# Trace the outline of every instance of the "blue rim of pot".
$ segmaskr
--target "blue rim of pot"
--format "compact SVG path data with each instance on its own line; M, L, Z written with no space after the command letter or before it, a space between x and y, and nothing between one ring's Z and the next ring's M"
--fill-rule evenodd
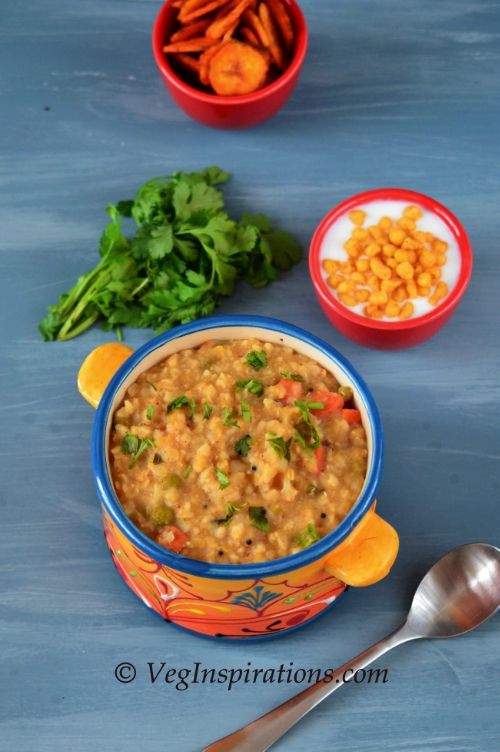
M170 568L199 577L221 579L260 579L300 569L316 561L334 550L353 530L372 506L381 477L384 451L383 429L379 412L374 400L365 382L348 360L329 344L312 334L294 325L273 318L246 315L208 317L188 324L176 327L154 338L136 350L119 369L109 383L99 403L94 421L92 436L92 463L99 499L117 527L136 547L156 561ZM176 554L159 545L139 530L125 513L114 491L106 459L106 430L116 392L123 382L145 357L168 342L188 335L213 329L232 327L254 327L293 337L313 347L342 369L352 382L357 397L364 403L372 430L372 454L363 491L349 513L337 527L312 546L290 556L263 562L247 564L219 564L200 561Z

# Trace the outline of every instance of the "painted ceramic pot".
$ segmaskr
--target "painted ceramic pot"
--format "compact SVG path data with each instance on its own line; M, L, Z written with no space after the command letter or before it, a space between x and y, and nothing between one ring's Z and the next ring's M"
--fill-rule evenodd
M135 352L120 343L110 343L100 346L87 357L79 372L79 388L83 396L97 409L92 438L93 469L103 516L105 538L116 568L129 587L145 605L168 622L201 635L222 638L250 639L281 635L310 622L333 606L349 585L362 586L377 582L388 573L397 555L398 539L396 531L375 512L375 497L383 464L383 434L378 410L365 383L345 358L331 346L305 331L277 320L250 316L224 316L204 319L172 330L154 339ZM354 391L368 440L368 470L362 493L350 513L337 528L311 547L291 556L267 562L243 565L214 564L195 560L174 553L160 546L141 532L125 514L113 489L109 464L108 445L113 414L128 388L140 374L176 351L199 346L206 340L244 339L251 337L289 346L318 362Z

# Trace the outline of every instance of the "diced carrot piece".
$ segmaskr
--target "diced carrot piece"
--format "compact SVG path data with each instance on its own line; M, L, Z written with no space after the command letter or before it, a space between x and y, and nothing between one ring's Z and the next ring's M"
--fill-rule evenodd
M294 404L295 401L300 399L303 395L303 383L296 381L287 379L283 379L278 382L281 387L285 390L285 394L284 401L288 404Z
M239 22L239 20L244 12L251 4L252 0L240 0L237 5L221 18L214 21L207 30L207 35L216 39L220 39L232 28Z
M326 466L326 458L327 450L325 446L320 446L315 450L316 472L318 474L322 473Z
M168 549L176 553L180 553L188 541L188 536L176 526L171 525L163 528L157 537L158 543Z
M308 397L308 402L318 402L323 403L324 407L316 410L311 409L311 413L315 416L321 419L326 419L331 417L343 408L344 404L344 400L341 395L335 392L325 391L313 391Z
M342 409L342 417L345 421L351 425L358 424L356 423L361 423L361 414L359 410L355 409Z
M200 37L174 43L166 46L162 49L166 53L179 53L200 52L217 43L217 40L206 37Z
M265 56L257 49L245 43L234 41L229 41L222 46L212 58L209 65L209 78L211 86L217 94L224 96L231 96L249 94L259 89L265 82L268 71L268 62Z
M179 41L183 41L205 35L207 29L211 23L211 19L204 19L183 27L173 34L170 38L170 43L174 43Z
M294 41L294 32L292 23L287 11L282 1L280 0L266 0L271 12L274 20L280 31L286 47L289 52L292 49Z
M279 40L269 8L264 1L259 5L259 17L269 40L269 42L267 46L274 61L280 70L284 70L287 62L286 57Z

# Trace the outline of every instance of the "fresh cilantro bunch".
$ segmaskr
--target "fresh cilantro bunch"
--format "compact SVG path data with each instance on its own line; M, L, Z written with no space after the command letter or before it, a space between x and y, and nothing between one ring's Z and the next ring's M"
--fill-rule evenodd
M223 193L216 186L226 182L230 175L216 166L196 173L176 172L171 177L151 179L140 188L134 200L122 201L107 208L111 220L102 234L99 247L100 261L94 269L79 279L71 290L60 297L59 303L50 307L39 328L44 340L66 340L75 337L99 321L105 330L114 329L120 334L122 326L149 328L161 333L179 323L185 323L212 313L222 297L232 295L238 280L243 279L256 288L263 287L277 278L278 271L287 271L299 261L301 254L297 242L287 233L273 230L270 220L264 215L244 214L238 223L225 213ZM122 230L123 218L132 218L135 223L135 234L128 238Z

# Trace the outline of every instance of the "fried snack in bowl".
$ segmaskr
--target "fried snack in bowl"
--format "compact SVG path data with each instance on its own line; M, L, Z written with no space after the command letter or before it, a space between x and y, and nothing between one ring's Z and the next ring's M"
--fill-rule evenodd
M164 82L174 99L189 116L211 127L240 128L256 125L273 116L288 99L298 79L307 49L307 29L304 17L295 0L174 0L167 0L159 14L153 30L153 52Z

